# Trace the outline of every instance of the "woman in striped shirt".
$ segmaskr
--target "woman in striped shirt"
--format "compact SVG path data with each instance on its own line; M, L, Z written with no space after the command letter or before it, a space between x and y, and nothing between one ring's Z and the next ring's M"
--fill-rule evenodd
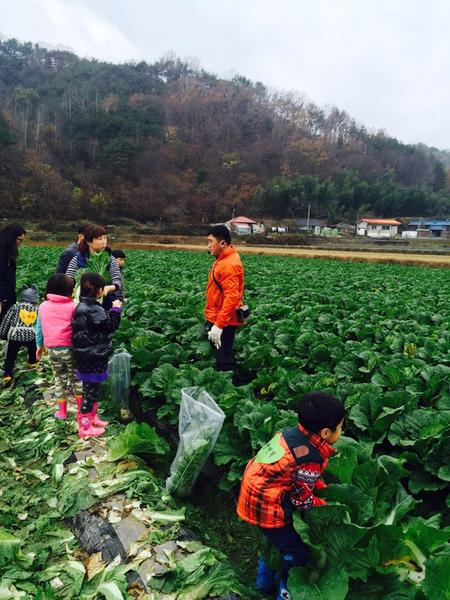
M112 256L107 244L106 230L102 227L97 225L89 225L84 232L84 239L80 242L77 253L71 260L66 271L66 275L70 276L75 281L76 291L76 297L78 296L79 282L82 274L86 272L95 272L100 274L105 278L106 284L104 290L103 307L106 311L111 308L113 299L116 299L116 293L122 291L122 279L120 269L116 259Z

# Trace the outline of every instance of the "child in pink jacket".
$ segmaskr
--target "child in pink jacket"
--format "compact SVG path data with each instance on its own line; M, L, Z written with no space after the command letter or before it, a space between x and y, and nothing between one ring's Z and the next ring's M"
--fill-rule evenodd
M36 329L37 360L41 360L46 348L54 376L54 391L58 406L58 409L54 416L58 419L67 419L67 387L71 390L76 399L77 403L81 405L82 397L81 381L77 380L72 348L72 316L76 306L72 298L74 287L73 279L61 273L55 273L48 279L44 302L40 305Z

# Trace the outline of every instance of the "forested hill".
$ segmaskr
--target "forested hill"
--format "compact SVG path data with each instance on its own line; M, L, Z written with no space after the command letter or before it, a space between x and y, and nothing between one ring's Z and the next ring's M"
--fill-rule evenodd
M280 218L304 217L309 203L312 216L327 217L332 221L361 214L383 216L442 216L450 214L450 191L448 173L450 154L420 145L405 145L383 133L369 131L337 107L325 110L299 96L270 91L261 83L239 76L226 81L171 56L150 65L144 62L117 65L79 58L70 52L47 50L36 45L9 40L0 42L0 217L49 216L59 219L87 218L106 219L129 217L149 222L192 223L219 221L235 214Z

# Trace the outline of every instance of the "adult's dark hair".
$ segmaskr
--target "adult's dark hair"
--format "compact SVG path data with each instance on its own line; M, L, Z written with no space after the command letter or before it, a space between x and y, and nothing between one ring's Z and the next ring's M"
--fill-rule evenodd
M20 225L16 223L13 223L8 225L0 231L0 245L6 248L7 253L9 258L13 258L17 256L18 252L16 240L19 236L26 234L25 229Z
M120 249L114 249L116 250L112 250L111 255L115 258L120 258L125 259L126 257L124 251Z
M80 283L80 297L97 298L98 293L101 289L105 287L106 283L104 277L98 273L93 272L91 273L85 273L81 276Z
M333 432L345 416L345 409L342 403L336 398L327 392L321 391L316 391L305 394L298 403L297 408L298 419L300 424L309 431L316 433L325 428L330 428Z
M88 242L92 242L93 240L107 234L106 233L106 229L101 226L97 225L88 225L84 230L83 234L85 238L79 243L78 248L79 252L88 256L89 254L89 249Z
M45 294L45 299L47 299L48 294L53 294L67 297L71 298L73 293L74 287L74 281L72 278L61 273L55 273L48 278Z
M215 225L209 229L208 234L213 236L219 241L225 241L227 245L231 245L231 234L229 229L224 225Z
M81 223L77 225L77 233L80 235L84 235L85 231L89 226L90 225L85 223L83 224L81 224Z

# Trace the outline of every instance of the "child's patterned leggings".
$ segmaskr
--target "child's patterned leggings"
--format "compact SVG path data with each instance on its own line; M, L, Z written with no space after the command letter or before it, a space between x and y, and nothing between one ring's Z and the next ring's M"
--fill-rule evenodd
M74 363L72 348L65 348L56 350L48 347L47 351L52 369L54 378L54 394L56 399L62 399L67 397L67 387L70 386L72 393L76 396L81 396L82 392L81 382L77 378Z
M100 390L100 383L83 382L83 399L81 407L81 414L87 414L92 412L94 405L98 401Z

